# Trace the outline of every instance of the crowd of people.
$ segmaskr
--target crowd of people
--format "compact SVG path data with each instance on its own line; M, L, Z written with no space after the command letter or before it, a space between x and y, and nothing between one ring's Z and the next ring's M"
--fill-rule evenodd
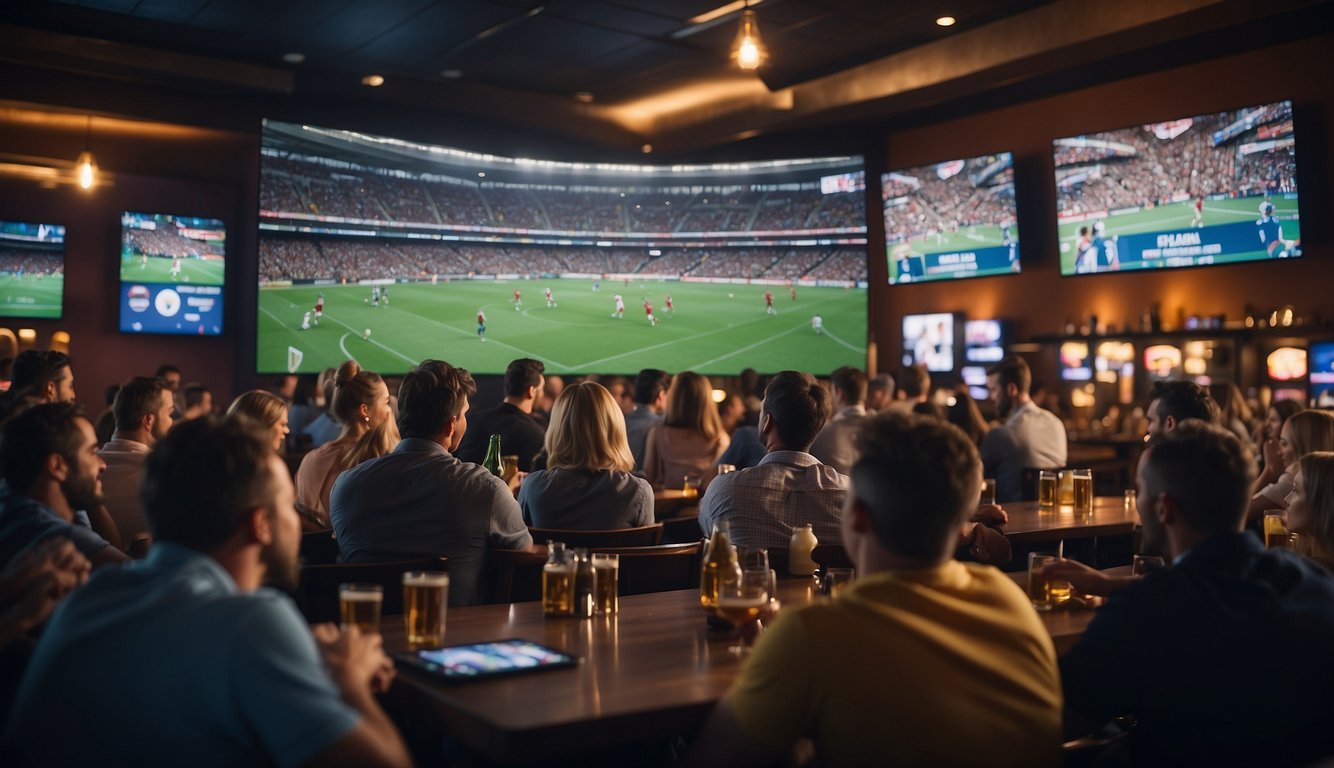
M0 273L30 275L51 275L63 273L64 265L64 259L62 254L22 249L0 248Z
M1334 415L1279 400L1258 420L1231 386L1209 391L1189 381L1159 382L1149 394L1146 441L1136 473L1143 546L1171 564L1147 575L1111 575L1074 560L1059 560L1044 571L1105 600L1080 641L1061 659L1025 592L990 563L1007 564L1004 505L1024 496L1025 470L1066 465L1066 427L1034 399L1031 370L1022 358L1010 355L988 370L988 419L975 404L945 413L925 369L908 365L895 377L842 367L825 381L792 369L763 379L748 369L730 394L691 370L563 380L530 358L509 364L501 402L473 404L478 386L467 371L440 360L426 360L395 381L348 363L312 382L281 376L272 389L244 392L216 419L206 387L185 384L174 365L123 382L111 402L112 434L103 442L76 401L73 360L58 351L28 350L14 360L0 420L0 663L5 664L0 751L7 765L95 764L114 741L146 745L154 764L344 762L406 766L414 757L376 697L395 677L376 633L307 623L287 595L299 583L301 531L330 531L344 563L369 563L429 555L449 558L449 604L474 605L488 595L486 561L494 547L544 552L529 526L601 531L652 523L656 489L698 486L700 536L724 528L738 547L786 548L794 529L809 525L822 544L843 546L859 577L833 600L783 609L701 731L687 734L687 766L780 760L805 736L822 764L860 764L898 757L919 764L1059 764L1063 735L1122 716L1135 718L1127 747L1132 764L1307 765L1333 756L1330 641L1334 641ZM1297 548L1267 550L1250 529L1258 502L1264 513L1283 508ZM481 466L493 434L518 466L508 480ZM984 477L995 478L996 503L979 502ZM1261 668L1253 654L1281 653L1283 666ZM293 477L281 454L301 459Z
M126 247L133 253L161 257L186 258L199 258L205 254L214 252L204 243L184 236L170 229L157 229L153 230L134 228L127 228L125 232Z
M1014 225L1014 205L1013 168L1006 168L975 184L973 175L991 165L994 159L983 158L968 165L958 172L944 179L935 174L925 173L915 177L915 183L902 179L888 178L881 187L886 199L908 198L903 204L886 207L884 213L887 242L892 244L917 240L935 233L954 232L971 227Z

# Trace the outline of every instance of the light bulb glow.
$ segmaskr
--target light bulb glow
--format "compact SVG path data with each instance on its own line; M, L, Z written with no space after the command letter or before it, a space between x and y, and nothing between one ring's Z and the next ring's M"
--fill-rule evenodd
M749 70L757 69L759 65L759 51L753 40L746 38L738 49L737 60L738 64L742 69Z
M96 178L97 167L91 151L84 150L80 155L76 162L76 170L79 186L84 189L89 189L94 185Z
M750 71L756 70L764 63L768 56L767 50L761 39L755 12L750 10L745 10L742 15L737 34L732 47L731 55L740 69Z

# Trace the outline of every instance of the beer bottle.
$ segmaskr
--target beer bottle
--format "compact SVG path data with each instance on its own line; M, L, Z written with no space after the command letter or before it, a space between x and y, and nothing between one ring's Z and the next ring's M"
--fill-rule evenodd
M585 618L590 618L594 615L595 603L595 584L596 574L587 548L576 548L575 553L574 600L573 613L576 617Z
M737 555L730 542L729 528L726 520L721 520L716 523L711 537L707 545L701 571L700 590L700 599L702 607L709 611L716 610L719 592L726 585L740 583L741 571Z
M482 466L494 475L503 479L504 477L504 461L501 454L501 447L500 442L501 438L499 434L490 435L488 448Z

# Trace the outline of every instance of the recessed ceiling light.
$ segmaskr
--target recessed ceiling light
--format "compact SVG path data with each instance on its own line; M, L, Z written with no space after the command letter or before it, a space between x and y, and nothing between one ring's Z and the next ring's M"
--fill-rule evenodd
M305 54L298 52L289 52L282 55L282 60L287 63L294 64L300 64L304 62L306 58Z
M594 101L594 96L591 92L585 91L579 91L574 94L575 100L581 103L590 103Z
M457 79L461 78L463 74L461 70L455 69L445 69L440 72L440 77L447 79Z
M653 150L653 145L646 143L641 146L641 152L645 154L650 154Z
M956 18L952 16L942 16L937 18L935 23L939 26L944 27L953 26L956 22Z
M483 178L487 175L486 174L485 172L478 172L478 174L477 174L479 178Z
M375 74L365 76L361 80L361 84L371 87L378 87L384 85L385 79L382 75Z

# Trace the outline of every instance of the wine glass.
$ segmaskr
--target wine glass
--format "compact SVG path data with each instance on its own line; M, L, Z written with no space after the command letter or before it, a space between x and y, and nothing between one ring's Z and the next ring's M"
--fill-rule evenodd
M749 653L754 641L760 630L759 618L769 605L769 570L743 570L739 582L726 584L720 592L717 605L717 614L734 625L740 630L737 644L728 648L728 652L739 657Z

